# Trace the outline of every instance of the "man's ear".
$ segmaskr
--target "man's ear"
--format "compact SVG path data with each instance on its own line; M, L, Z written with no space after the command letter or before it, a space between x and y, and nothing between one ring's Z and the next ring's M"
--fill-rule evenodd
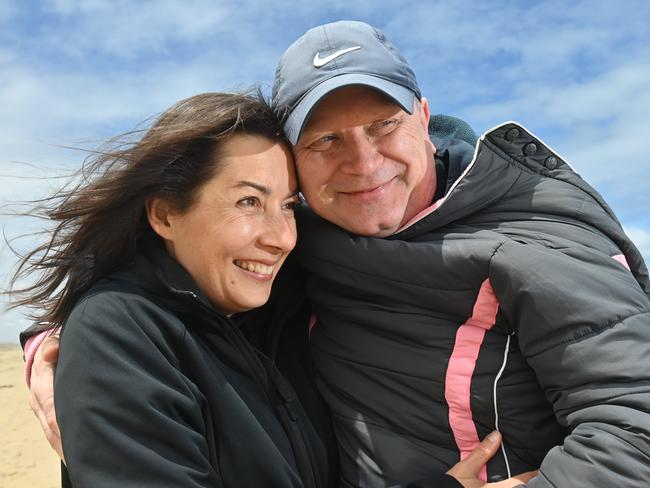
M419 103L420 110L419 111L419 120L424 131L428 136L429 132L430 110L428 100L424 97L422 97ZM435 146L427 135L426 140L431 147L433 151L432 155L436 155L435 154L437 150Z
M420 103L421 111L420 109L421 123L425 131L428 133L428 127L430 119L430 110L429 106L428 101L425 97L421 97Z
M155 197L147 200L145 204L148 221L153 230L161 237L166 240L172 240L172 226L170 220L172 210L168 202L160 198L156 198Z

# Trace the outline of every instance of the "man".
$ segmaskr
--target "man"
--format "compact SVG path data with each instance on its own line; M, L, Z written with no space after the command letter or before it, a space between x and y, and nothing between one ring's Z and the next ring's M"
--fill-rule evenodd
M308 274L305 291L313 312L310 340L320 390L332 412L340 451L343 486L389 486L445 469L469 453L487 433L496 428L503 434L502 450L488 465L482 476L493 481L542 466L528 487L643 487L650 481L650 367L650 285L643 260L601 197L574 173L567 163L524 128L510 122L485 133L474 147L471 134L461 124L429 138L429 107L407 62L381 32L363 23L341 22L313 28L286 50L278 66L272 101L294 150L302 191L311 209L301 214L298 260ZM272 312L276 328L292 331L305 320L294 302L291 314L280 295Z
M448 465L466 454L494 427L505 437L502 452L487 465L489 480L542 466L539 474L528 487L576 487L647 486L650 481L650 367L650 303L647 271L639 255L600 196L574 173L567 163L519 125L505 124L485 134L475 148L461 140L428 139L429 107L408 64L382 33L362 23L342 22L316 27L288 48L279 63L272 101L294 149L302 192L313 211L301 219L298 259L309 274L306 292L317 320L311 331L311 344L321 391L332 410L341 451L343 478L350 484L384 487L409 475Z

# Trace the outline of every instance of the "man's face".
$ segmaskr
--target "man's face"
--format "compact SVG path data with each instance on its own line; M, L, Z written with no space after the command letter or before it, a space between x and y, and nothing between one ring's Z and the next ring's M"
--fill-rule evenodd
M426 99L416 105L414 112L410 115L377 91L367 87L356 86L339 89L328 96L319 104L310 118L300 139L294 149L301 190L311 208L322 217L355 234L379 237L389 236L431 203L436 187L433 155L435 150L428 137L429 108Z

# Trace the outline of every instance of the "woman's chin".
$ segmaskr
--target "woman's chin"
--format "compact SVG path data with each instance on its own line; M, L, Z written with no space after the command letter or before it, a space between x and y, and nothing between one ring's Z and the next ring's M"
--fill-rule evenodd
M262 306L266 304L270 295L270 289L267 291L248 294L240 300L233 300L225 306L217 306L220 310L225 311L228 315L245 312Z

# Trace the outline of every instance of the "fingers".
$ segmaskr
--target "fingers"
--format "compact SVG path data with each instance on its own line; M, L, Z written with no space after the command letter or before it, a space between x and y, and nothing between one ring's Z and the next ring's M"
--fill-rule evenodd
M29 394L29 404L38 419L48 441L52 447L63 460L63 455L60 432L56 419L54 400L54 374L58 358L59 344L58 336L50 336L44 339L34 357L34 362L32 367L31 386Z
M56 452L62 460L64 460L60 433L56 419L53 402L51 406L47 405L46 410L42 409L38 411L37 416L46 437L50 445Z
M476 488L516 488L521 487L538 474L538 471L532 471L530 472L522 473L514 476L505 480L499 482L489 483L481 485Z
M475 448L465 460L471 465L476 467L477 472L499 449L501 442L501 434L497 431L493 431Z
M531 472L522 473L514 476L510 479L517 480L521 483L525 484L533 478L538 475L539 471L529 471Z
M533 471L520 474L499 482L487 483L477 478L480 470L499 449L501 442L501 436L496 430L489 435L462 461L453 466L447 473L453 477L465 488L515 488L524 485L531 479L537 475L539 471Z
M58 360L59 346L59 335L52 335L45 338L42 343L39 349L41 354L42 359L47 362L56 364Z
M53 397L44 398L40 398L36 395L30 394L29 399L29 403L39 422L47 440L51 446L63 461L63 453L60 432L56 418L54 406Z
M451 468L447 473L457 478L476 478L480 470L487 462L498 450L501 442L501 436L499 432L495 431L490 434L464 459Z
M527 483L531 479L539 472L535 471L520 474L499 482L489 483L479 488L517 488L521 487Z

